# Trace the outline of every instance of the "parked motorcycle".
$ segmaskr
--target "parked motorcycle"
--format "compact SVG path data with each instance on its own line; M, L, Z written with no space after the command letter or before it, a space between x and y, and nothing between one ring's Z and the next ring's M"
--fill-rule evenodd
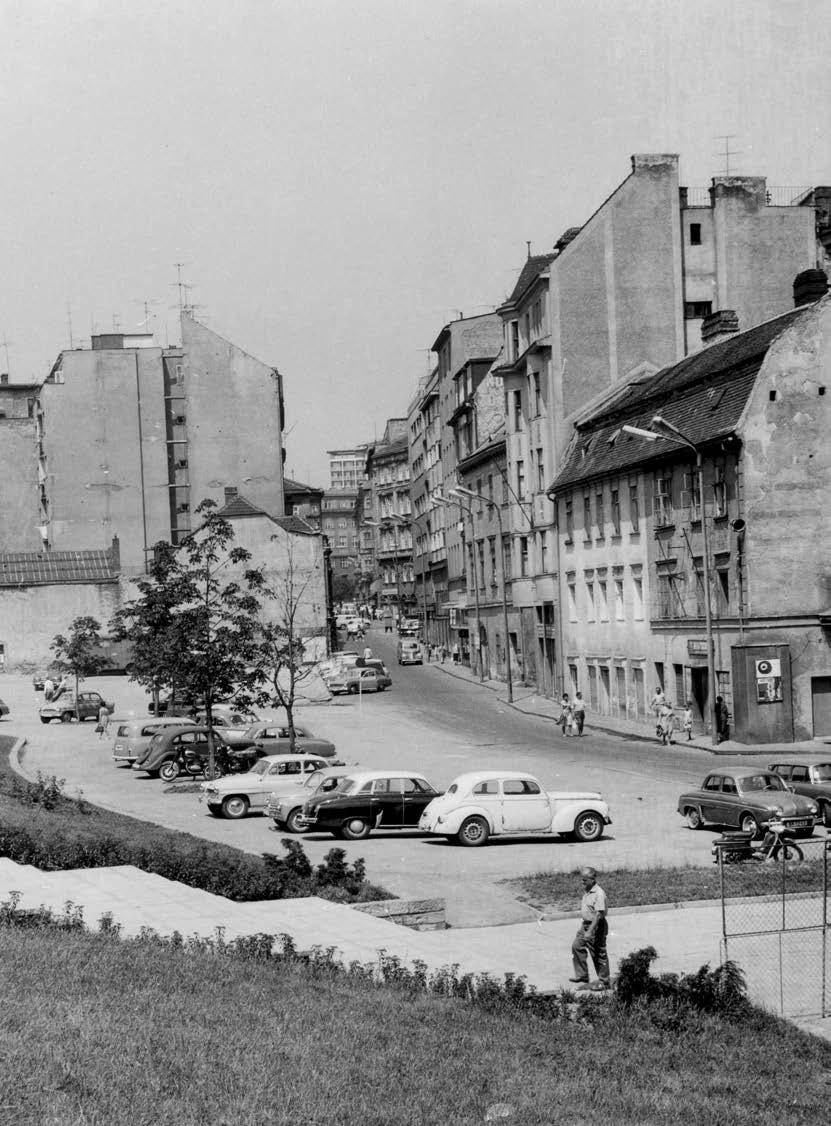
M719 852L725 864L740 863L747 860L753 860L772 863L782 860L786 862L800 862L804 860L804 853L798 843L794 840L785 824L778 818L772 818L765 827L766 831L761 839L755 838L751 834L738 832L728 832L714 842L713 849L714 863L719 864Z

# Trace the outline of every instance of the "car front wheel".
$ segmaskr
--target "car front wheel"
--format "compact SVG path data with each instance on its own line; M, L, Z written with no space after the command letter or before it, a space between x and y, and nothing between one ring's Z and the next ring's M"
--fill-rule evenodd
M171 782L177 779L180 773L180 769L178 761L174 759L166 761L162 764L159 770L159 775L164 782Z
M691 807L686 809L685 814L688 827L693 830L701 829L703 822L699 808Z
M574 835L579 841L588 842L598 840L602 836L604 828L604 822L601 816L595 811L587 811L580 814L575 821L574 828Z
M757 822L754 816L750 813L746 813L741 816L740 823L740 830L744 833L749 834L754 837L759 833Z
M487 843L490 833L488 824L484 818L475 815L465 820L458 831L457 838L462 846L477 847Z
M43 724L47 724L51 722L51 717L40 717Z
M243 817L247 814L249 807L249 802L247 798L241 795L235 795L225 798L222 804L222 810L223 816L229 819L238 819Z
M302 816L302 808L297 808L290 811L285 822L285 827L288 832L295 834L304 832L305 822Z
M61 723L68 723L72 721L73 715L71 712L63 712L60 717Z
M353 818L343 824L342 829L343 836L348 840L360 840L366 838L370 832L370 827L368 823L362 819L358 818Z

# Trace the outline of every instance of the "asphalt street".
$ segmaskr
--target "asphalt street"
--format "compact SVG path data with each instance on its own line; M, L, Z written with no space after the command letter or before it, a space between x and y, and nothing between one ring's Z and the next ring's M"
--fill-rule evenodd
M365 641L390 667L393 688L364 698L340 697L330 704L303 707L298 719L316 734L333 739L344 761L367 768L411 769L424 774L440 790L462 772L480 767L530 770L547 789L597 789L610 804L613 822L602 841L586 845L559 838L495 839L485 848L471 850L414 833L377 832L361 842L337 842L350 859L364 857L369 877L401 897L445 896L450 920L459 923L510 921L533 917L531 909L519 904L500 881L541 871L571 870L588 863L601 870L619 866L672 866L709 863L713 831L689 831L675 810L679 793L700 781L713 765L713 756L698 748L662 747L655 741L588 731L582 738L564 738L552 721L524 714L503 703L487 688L455 678L439 666L398 666L395 637L376 626ZM2 730L27 737L24 767L31 777L39 770L65 779L69 792L80 789L89 800L138 817L258 853L280 850L281 833L261 814L234 821L213 818L187 781L167 785L111 763L111 740L99 740L92 723L41 725L36 711L41 700L27 678L7 674L0 678L0 694L13 709ZM145 693L121 676L85 682L116 701L116 716L147 714ZM302 837L308 855L316 863L337 843L321 833ZM746 767L752 760L744 757L735 761Z

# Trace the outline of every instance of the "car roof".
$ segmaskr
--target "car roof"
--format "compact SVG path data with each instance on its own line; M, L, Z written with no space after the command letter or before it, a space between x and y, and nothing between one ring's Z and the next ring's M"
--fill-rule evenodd
M264 756L258 761L271 763L300 761L319 760L323 757L313 752L308 753L286 754L281 754Z
M412 770L405 768L394 767L386 770L368 770L354 771L346 770L345 775L357 781L367 781L390 777L417 777L427 781L426 775L420 770Z
M463 785L472 785L481 781L505 779L517 779L536 778L532 772L528 771L504 770L491 770L487 771L477 771L465 773L456 777L450 784Z

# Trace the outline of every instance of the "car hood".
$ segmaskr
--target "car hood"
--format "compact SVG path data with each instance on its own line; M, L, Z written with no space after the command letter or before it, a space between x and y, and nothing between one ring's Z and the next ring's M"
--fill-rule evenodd
M269 779L269 776L248 773L238 774L229 775L201 783L200 788L207 791L223 793L232 792L237 792L248 789L252 791L264 787L266 783L281 785L280 775Z
M739 797L740 803L754 809L780 809L785 816L795 816L806 815L816 808L816 804L813 799L787 792L763 792L758 794L746 794Z

